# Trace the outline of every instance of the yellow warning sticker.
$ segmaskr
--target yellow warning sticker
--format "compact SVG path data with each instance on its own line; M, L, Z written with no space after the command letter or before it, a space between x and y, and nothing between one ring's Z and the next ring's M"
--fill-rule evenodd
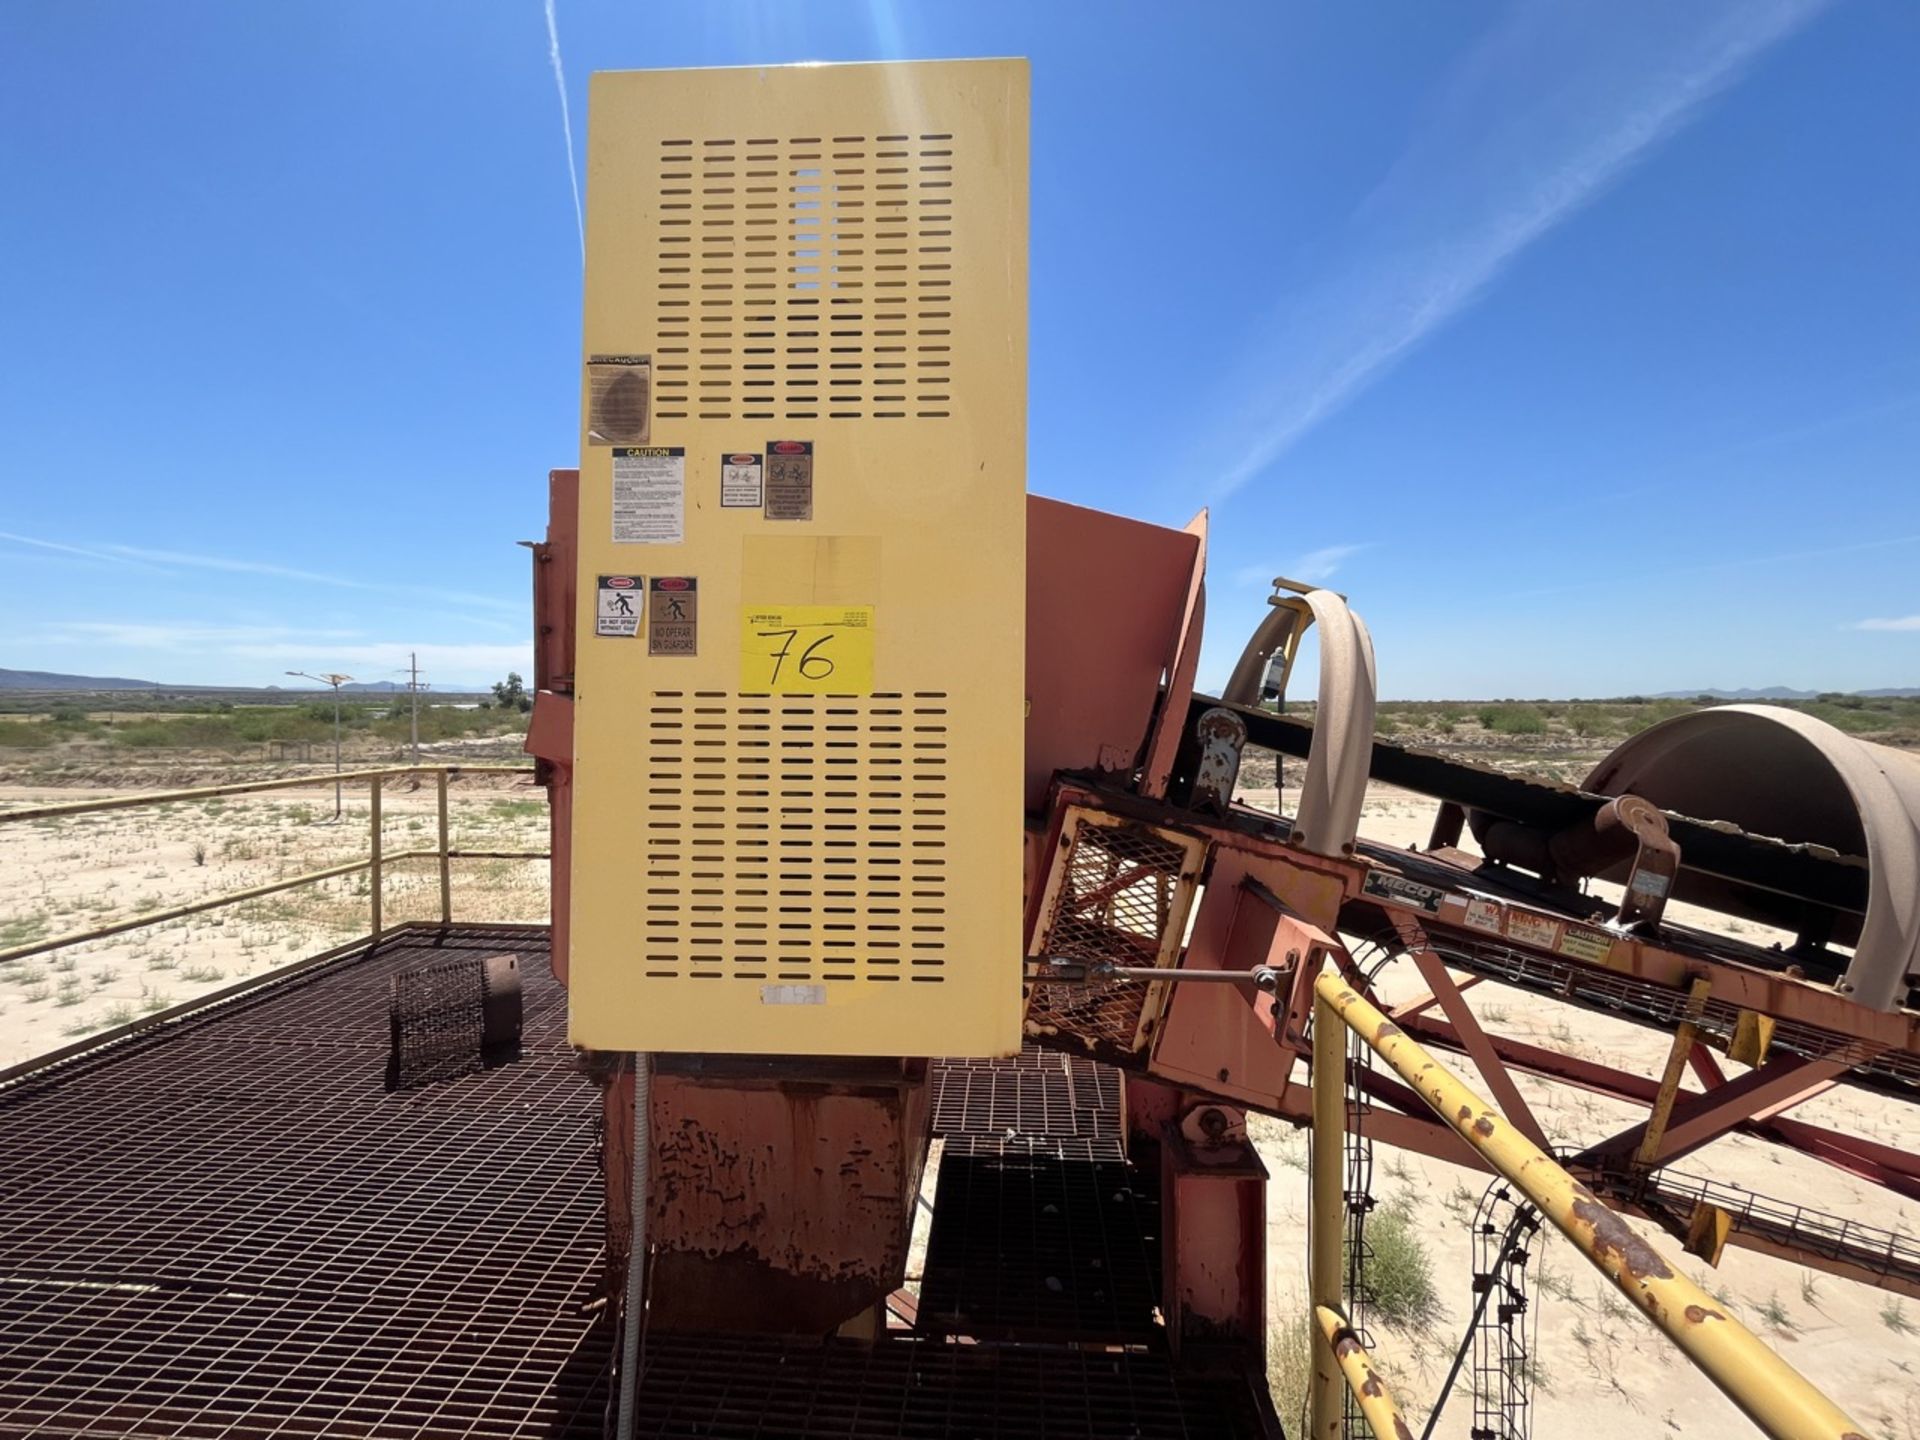
M743 613L741 693L869 695L874 687L874 607L867 605L746 606Z

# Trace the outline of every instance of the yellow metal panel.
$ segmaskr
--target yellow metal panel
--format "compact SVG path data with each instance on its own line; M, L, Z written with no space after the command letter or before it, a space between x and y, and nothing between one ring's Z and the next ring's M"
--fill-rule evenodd
M595 75L591 91L582 432L570 1034L582 1046L659 1051L914 1055L1009 1053L1019 1046L1022 714L1024 696L1027 80L1024 61L971 61ZM634 634L596 634L598 576L646 576L647 606ZM615 503L615 445L684 451L684 492L675 524L670 459L618 462L640 487ZM635 432L635 404L650 406L644 435Z

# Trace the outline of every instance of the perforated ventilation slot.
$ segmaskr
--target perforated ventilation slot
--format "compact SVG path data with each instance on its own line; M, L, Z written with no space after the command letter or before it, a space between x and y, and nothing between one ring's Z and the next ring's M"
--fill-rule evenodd
M946 419L952 410L954 152L950 133L661 141L654 411L660 420Z
M640 955L648 979L826 982L937 983L944 979L948 940L949 719L945 692L847 697L754 696L711 692L656 692L649 701L646 738L647 781Z

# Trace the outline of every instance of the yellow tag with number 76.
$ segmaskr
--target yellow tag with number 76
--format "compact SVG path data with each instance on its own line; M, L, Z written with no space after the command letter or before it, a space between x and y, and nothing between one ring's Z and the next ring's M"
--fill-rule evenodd
M870 695L874 687L874 607L867 605L792 605L745 607L743 614L741 693Z

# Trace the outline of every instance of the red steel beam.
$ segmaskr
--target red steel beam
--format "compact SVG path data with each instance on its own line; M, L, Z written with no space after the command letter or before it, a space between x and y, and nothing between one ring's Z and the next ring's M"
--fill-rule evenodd
M1444 1014L1457 1032L1464 1049L1486 1083L1498 1108L1526 1137L1543 1150L1551 1150L1550 1143L1504 1063L1453 982L1440 958L1427 946L1424 934L1416 925L1396 918L1396 926L1425 982L1437 996Z

